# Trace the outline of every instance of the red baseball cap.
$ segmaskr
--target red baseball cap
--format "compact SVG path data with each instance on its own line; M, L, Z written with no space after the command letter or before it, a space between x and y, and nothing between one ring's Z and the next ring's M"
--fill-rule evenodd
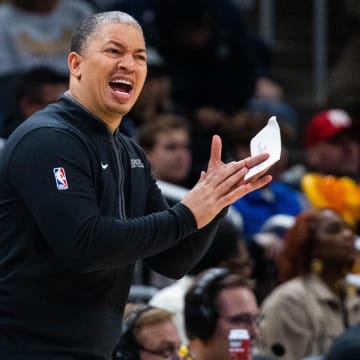
M305 136L305 140L306 146L313 146L321 142L326 141L330 139L345 129L350 128L352 124L352 120L350 116L346 111L339 109L331 109L320 112L312 118L307 126Z

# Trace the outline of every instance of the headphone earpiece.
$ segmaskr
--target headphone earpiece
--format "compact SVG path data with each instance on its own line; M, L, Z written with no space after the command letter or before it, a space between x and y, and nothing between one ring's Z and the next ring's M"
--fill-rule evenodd
M113 360L139 360L140 358L138 347L133 332L137 321L144 313L153 308L153 307L149 305L145 305L145 306L130 312L128 316L124 322L122 334L120 338L119 342L115 349L113 353Z
M202 277L198 281L196 286L193 290L191 297L187 297L187 304L185 310L187 312L186 316L186 328L190 330L198 337L203 340L207 340L214 334L218 315L213 303L214 288L216 284L226 277L231 272L225 268L212 268L204 273Z

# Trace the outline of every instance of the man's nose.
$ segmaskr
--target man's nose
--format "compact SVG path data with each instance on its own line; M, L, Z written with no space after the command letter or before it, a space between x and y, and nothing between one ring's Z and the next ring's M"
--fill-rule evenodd
M135 60L132 54L128 53L125 53L120 59L118 63L118 67L123 68L129 69L133 69L135 66Z

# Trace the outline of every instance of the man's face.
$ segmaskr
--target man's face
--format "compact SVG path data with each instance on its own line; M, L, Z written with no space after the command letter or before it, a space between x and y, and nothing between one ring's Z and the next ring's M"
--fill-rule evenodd
M360 147L358 141L353 138L349 133L344 132L330 140L322 142L312 147L307 150L307 160L310 166L317 172L339 176L357 176L360 166Z
M176 327L172 321L169 320L145 326L140 330L137 340L140 348L140 360L158 360L175 359L181 344L178 331Z
M208 347L207 352L206 360L228 360L228 348L229 346L228 335L231 329L238 328L247 329L251 339L251 346L254 346L255 339L258 331L257 322L259 311L255 297L249 289L241 287L224 289L218 294L218 313L219 315L215 332L211 339L207 341L204 345Z
M133 25L121 24L100 25L98 29L89 39L82 55L71 53L69 57L69 65L71 73L70 91L80 102L109 125L117 122L132 108L140 93L145 80L147 71L145 42L141 30Z
M147 152L147 155L151 164L154 175L157 179L176 184L181 184L181 182L185 180L190 170L191 162L191 155L189 147L189 141L190 143L188 132L184 129L173 129L166 132L158 134L156 143L153 149Z

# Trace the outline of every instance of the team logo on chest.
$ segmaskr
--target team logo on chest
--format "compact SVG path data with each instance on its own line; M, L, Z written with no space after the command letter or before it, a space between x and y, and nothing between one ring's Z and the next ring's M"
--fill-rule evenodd
M142 159L130 159L131 163L131 168L144 168L144 165L142 161L140 160Z
M54 168L53 171L55 177L56 183L58 190L64 190L68 189L68 182L66 177L65 170L63 167L56 167L58 168Z

